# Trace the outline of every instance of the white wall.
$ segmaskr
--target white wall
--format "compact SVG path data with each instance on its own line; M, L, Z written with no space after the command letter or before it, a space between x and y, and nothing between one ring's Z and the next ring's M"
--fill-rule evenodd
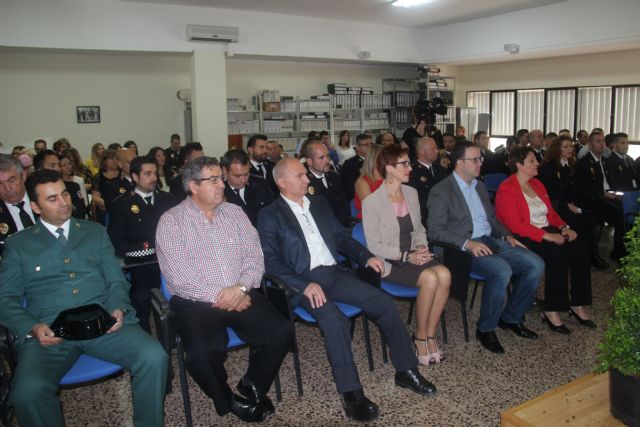
M0 118L1 140L5 146L22 145L32 147L35 139L46 138L52 141L61 137L67 137L85 158L89 154L91 144L97 142L107 143L135 140L142 152L155 145L168 146L170 134L176 132L183 134L183 103L175 97L177 90L190 86L189 55L131 54L109 54L38 52L31 51L11 52L0 50L0 92L2 96L0 104ZM101 107L102 122L98 124L76 124L75 106L96 105Z
M415 68L410 66L357 65L351 64L256 60L227 59L227 96L241 99L244 105L251 105L251 99L259 90L268 89L279 89L281 95L306 97L326 93L328 83L342 82L356 86L363 86L374 87L376 92L382 92L382 78L415 78Z
M510 89L529 89L540 88L631 84L640 84L640 49L614 52L568 56L553 58L464 66L456 67L456 105L466 105L466 91Z

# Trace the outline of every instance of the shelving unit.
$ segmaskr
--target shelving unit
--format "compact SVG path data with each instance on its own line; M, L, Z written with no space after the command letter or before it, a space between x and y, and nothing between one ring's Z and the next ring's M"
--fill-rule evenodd
M228 99L228 107L235 107L228 110L228 118L229 134L241 129L241 125L246 125L245 129L253 129L249 131L234 132L236 136L241 134L244 144L251 134L262 133L268 136L270 140L275 140L282 144L285 151L291 154L307 135L311 131L330 131L333 144L337 143L339 132L345 129L355 133L366 131L375 134L383 130L391 129L389 116L390 112L391 96L382 94L362 95L351 99L353 104L358 104L357 108L342 108L337 95L322 95L310 98L292 98L278 97L279 101L268 101L274 104L269 104L270 109L279 109L279 111L265 111L265 100L262 94L258 94L256 98L257 106L240 106L237 99ZM359 105L368 105L365 109Z

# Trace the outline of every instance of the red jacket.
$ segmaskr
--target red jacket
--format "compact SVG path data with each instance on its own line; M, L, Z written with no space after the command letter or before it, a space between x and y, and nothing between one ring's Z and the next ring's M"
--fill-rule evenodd
M529 238L534 241L541 242L545 231L530 224L530 211L516 175L517 174L513 174L501 184L497 192L496 199L496 216L511 232L520 236ZM559 228L566 225L553 208L548 194L542 182L535 178L529 180L530 186L545 204L548 210L547 217L550 226Z

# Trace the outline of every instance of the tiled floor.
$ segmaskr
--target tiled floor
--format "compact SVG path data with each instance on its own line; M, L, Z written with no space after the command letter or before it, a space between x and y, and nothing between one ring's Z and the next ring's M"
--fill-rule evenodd
M368 372L360 320L357 326L353 344L354 353L366 394L380 406L381 417L374 425L397 426L401 425L434 426L498 426L500 411L535 397L549 389L570 381L591 371L595 365L596 346L601 338L609 300L617 284L612 269L604 272L593 271L594 304L591 310L593 319L600 327L596 330L589 330L579 326L573 319L565 318L566 324L574 332L569 336L554 334L542 324L537 311L529 313L527 325L539 333L540 339L532 341L519 338L510 332L498 331L499 337L507 352L503 355L495 355L483 349L473 336L479 303L469 315L471 340L464 343L459 303L452 300L447 307L446 314L449 342L441 347L449 357L440 365L421 368L421 373L438 386L437 396L424 398L393 385L393 368L390 363L383 366L377 328L371 327L376 370ZM281 369L283 399L276 407L276 413L263 424L277 426L334 426L348 424L335 389L319 331L314 328L298 324L297 329L302 358L304 397L297 397L291 356L287 357ZM131 414L129 378L124 375L98 384L62 391L61 397L68 426L131 426ZM237 425L241 422L231 414L221 418L216 415L211 401L190 381L194 423L199 426ZM174 379L174 392L166 398L166 425L171 426L185 425L178 379ZM235 385L246 367L247 349L230 353L227 364L231 384ZM408 303L398 302L398 308L406 318Z

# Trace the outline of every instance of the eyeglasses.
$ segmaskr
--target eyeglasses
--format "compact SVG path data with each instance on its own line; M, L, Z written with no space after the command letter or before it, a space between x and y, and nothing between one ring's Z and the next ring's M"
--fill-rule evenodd
M394 167L396 165L401 165L405 168L409 168L411 164L412 163L408 160L403 161L394 163L393 162Z
M200 183L204 181L209 181L213 184L215 185L221 182L224 182L224 177L221 175L217 176L212 176L205 178L195 179L193 180Z
M476 164L479 163L483 163L484 159L484 157L476 157L472 158L460 158L460 160L466 161L470 161Z

